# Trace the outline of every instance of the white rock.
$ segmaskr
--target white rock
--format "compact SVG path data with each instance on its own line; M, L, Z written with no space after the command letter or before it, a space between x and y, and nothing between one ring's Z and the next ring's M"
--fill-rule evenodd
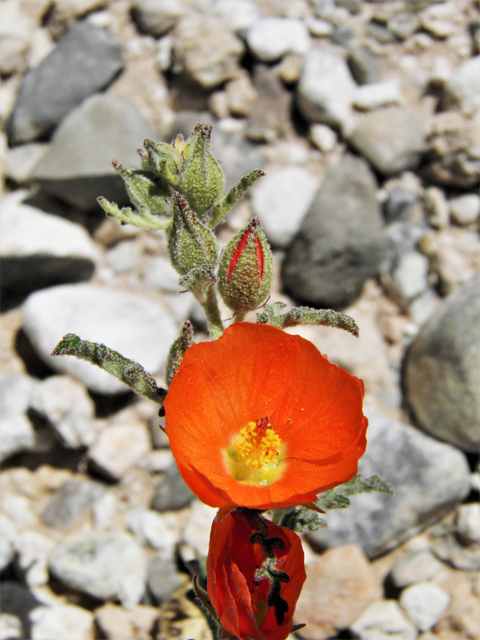
M107 252L106 259L106 264L116 273L126 273L133 270L137 263L141 253L139 246L134 241L123 241L118 244Z
M353 631L360 640L385 640L388 638L395 638L395 640L416 640L418 634L416 629L412 624L405 616L397 602L393 600L388 600L384 601L378 601L371 604L349 628Z
M15 527L12 521L4 515L0 513L0 572L13 560L15 553L14 541L16 534ZM0 639L1 640L1 634Z
M11 614L5 613L0 613L0 640L12 640L16 638L21 638L23 635L23 628L22 621L16 616Z
M66 640L88 640L91 636L94 617L92 613L80 607L68 604L70 605L55 605L51 607L45 606L37 607L30 612L30 621L32 625L32 640L52 640L52 638L62 638Z
M320 151L327 153L333 150L337 143L337 136L334 130L327 125L319 124L313 124L310 128L310 137L312 141Z
M407 587L402 593L400 597L400 603L402 607L420 631L426 631L431 629L439 621L441 616L450 604L450 596L438 586L427 582L423 582Z
M309 122L323 122L328 124L339 125L345 133L354 130L354 118L351 108L357 89L346 62L342 57L328 49L314 47L305 55L301 74L297 88L297 100L300 111Z
M459 103L463 111L470 112L480 107L480 54L469 59L460 66L453 74L449 80L446 87L451 96Z
M217 15L225 20L230 30L236 34L242 36L259 20L260 16L258 8L255 3L250 0L220 0L214 5L213 12Z
M111 478L117 480L122 478L128 469L149 452L151 445L150 438L147 430L142 424L118 424L105 429L100 433L98 439L88 452L88 458L90 462L97 470Z
M163 256L151 257L147 264L143 275L145 283L150 287L155 288L170 293L178 293L183 290L179 283L179 275L176 271L167 257Z
M459 535L466 544L476 544L480 543L480 503L472 503L470 504L463 504L458 507L456 518L456 529Z
M25 573L26 582L30 586L36 586L48 583L49 578L48 569L48 556L55 545L54 541L42 534L32 530L18 531L15 543L19 556L19 566Z
M102 343L140 364L153 375L162 370L172 342L177 336L177 330L173 319L162 305L137 295L87 284L52 287L35 293L28 297L22 308L24 329L40 357L51 367L63 373L69 373L98 393L115 394L126 391L126 385L95 366L70 356L49 357L53 349L65 334L72 333L92 342Z
M302 55L306 53L310 47L310 37L306 26L302 21L294 19L271 17L273 18L265 18L255 23L249 30L247 34L247 43L254 56L259 60L263 62L272 62L281 58L288 53L296 53Z
M135 538L139 544L143 545L147 543L155 549L169 550L173 552L176 543L179 541L181 528L179 524L178 514L166 513L161 514L153 510L141 508L137 508L129 511L126 517L126 523L129 530L134 534Z
M279 247L287 247L298 230L302 221L310 206L319 185L313 176L307 171L299 167L288 167L268 175L260 182L254 191L252 199L252 205L255 213L260 219L268 239L275 245Z
M353 102L355 107L364 110L369 110L390 104L397 104L401 102L402 98L399 81L395 79L382 82L366 84L358 87Z
M190 545L201 555L207 555L208 551L211 526L217 510L195 499L192 503L188 521L183 533L183 538L184 542Z
M428 286L429 262L427 257L414 250L403 255L392 274L393 285L396 292L402 301L410 301L419 296Z
M0 444L0 462L18 452L35 448L37 438L32 424L26 414L36 381L26 376L18 375L0 376L0 404L2 408L0 415L0 429L1 433Z
M480 196L477 194L471 193L473 194L467 194L450 199L450 213L453 220L460 225L468 225L476 221L480 215Z

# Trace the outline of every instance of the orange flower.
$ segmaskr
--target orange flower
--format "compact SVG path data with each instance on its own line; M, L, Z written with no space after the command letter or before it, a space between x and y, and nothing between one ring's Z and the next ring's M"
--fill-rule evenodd
M223 517L217 516L212 525L207 563L208 594L223 629L237 638L256 640L285 640L291 631L294 609L306 577L304 566L304 555L299 537L292 531L276 525L257 514L240 509L233 509Z
M308 503L315 500L318 494L349 480L356 474L359 459L365 451L367 421L362 412L364 382L328 361L309 341L273 327L248 323L235 323L216 341L197 344L188 349L169 389L165 404L167 434L182 477L197 496L208 505L218 507L233 504L262 510Z

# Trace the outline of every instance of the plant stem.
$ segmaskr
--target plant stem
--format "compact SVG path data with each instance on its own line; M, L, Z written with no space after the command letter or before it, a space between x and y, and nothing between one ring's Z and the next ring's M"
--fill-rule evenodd
M213 287L209 287L207 293L206 300L202 305L204 309L208 325L210 336L212 340L216 340L223 335L224 327L222 322L216 293Z

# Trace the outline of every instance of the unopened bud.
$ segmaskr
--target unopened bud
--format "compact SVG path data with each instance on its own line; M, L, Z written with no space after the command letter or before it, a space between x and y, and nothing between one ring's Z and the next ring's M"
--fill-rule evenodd
M270 292L273 278L273 256L258 218L253 218L247 227L234 237L225 249L220 260L219 269L219 290L227 306L237 313L245 313L255 309L266 299Z
M175 192L173 199L173 222L168 232L168 246L172 263L179 274L185 275L192 269L207 264L217 264L218 246L215 234L199 220L180 193Z

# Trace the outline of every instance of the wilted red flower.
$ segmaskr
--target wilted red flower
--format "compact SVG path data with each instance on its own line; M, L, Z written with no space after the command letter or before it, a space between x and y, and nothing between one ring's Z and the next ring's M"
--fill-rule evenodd
M305 579L304 556L300 539L293 531L276 525L257 514L241 509L230 510L224 517L217 516L212 525L207 563L208 595L224 630L242 640L285 640L291 631L293 613Z
M328 361L309 341L273 327L248 323L235 323L216 341L197 344L188 349L170 387L165 402L167 434L182 477L197 496L208 505L220 507L230 504L260 509L298 505L314 501L318 494L349 480L357 473L358 460L365 451L367 421L362 412L364 382Z

